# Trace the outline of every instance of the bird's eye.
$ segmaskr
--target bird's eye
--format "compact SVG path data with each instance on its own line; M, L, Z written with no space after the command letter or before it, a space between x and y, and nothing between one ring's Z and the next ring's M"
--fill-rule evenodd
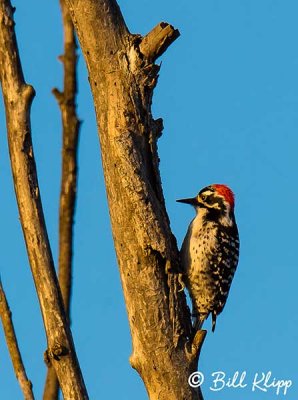
M202 200L205 201L207 200L207 195L206 194L202 194L201 197Z

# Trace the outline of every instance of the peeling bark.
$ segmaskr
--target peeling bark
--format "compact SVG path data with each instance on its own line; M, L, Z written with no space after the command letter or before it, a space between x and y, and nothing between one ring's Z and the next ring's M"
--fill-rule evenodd
M157 82L159 67L153 63L180 34L169 24L162 22L143 38L128 31L117 3L113 0L66 0L74 23L86 62L95 106L113 235L129 321L133 345L133 352L130 359L131 364L141 375L151 400L175 400L202 399L201 393L188 385L188 376L196 370L199 351L203 342L204 332L192 344L192 337L190 317L184 294L181 290L181 275L179 271L179 255L175 239L170 229L169 219L165 207L158 166L157 139L161 135L162 121L152 119L151 108L153 90Z

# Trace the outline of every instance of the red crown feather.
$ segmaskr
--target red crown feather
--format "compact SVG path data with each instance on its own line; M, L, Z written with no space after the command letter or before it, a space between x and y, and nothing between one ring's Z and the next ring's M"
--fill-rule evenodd
M235 200L234 194L231 189L227 186L222 184L213 184L212 187L216 189L217 193L218 193L224 197L226 201L230 204L231 208L234 208Z

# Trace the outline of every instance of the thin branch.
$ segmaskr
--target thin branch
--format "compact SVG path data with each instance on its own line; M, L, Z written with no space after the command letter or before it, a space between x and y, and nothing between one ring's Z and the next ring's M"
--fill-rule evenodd
M71 290L71 275L73 240L73 225L75 208L77 185L77 155L79 131L80 122L77 117L76 110L76 96L77 92L76 71L77 56L76 53L76 43L73 25L64 2L64 0L61 0L64 30L64 54L61 58L64 65L64 89L60 96L57 97L57 90L53 90L60 107L62 116L63 134L62 169L62 175L60 199L59 238L59 281L66 311L69 316L69 309Z
M48 343L47 355L55 370L65 399L88 399L87 393L77 358L69 325L64 311L63 302L54 266L44 218L31 137L30 109L35 90L25 83L19 56L16 38L14 30L13 9L9 0L0 0L0 75L5 106L9 148L16 195L22 227L24 235L32 273L40 304Z
M25 400L34 400L31 381L28 379L22 359L18 344L17 338L15 332L12 319L12 315L7 301L5 293L2 286L1 279L0 282L0 316L2 323L7 345L12 362L16 377L19 382Z
M60 0L64 31L64 52L63 56L59 57L63 64L64 68L64 88L62 93L56 88L52 90L58 102L61 111L63 131L62 162L62 174L60 198L59 237L59 260L58 277L66 313L70 322L70 300L71 294L72 272L73 234L73 225L76 199L77 177L77 154L79 131L79 122L76 112L76 95L77 91L76 72L77 57L76 52L76 42L73 25L65 4L64 0ZM48 369L43 398L43 400L53 400L58 399L59 386L55 371L50 365Z

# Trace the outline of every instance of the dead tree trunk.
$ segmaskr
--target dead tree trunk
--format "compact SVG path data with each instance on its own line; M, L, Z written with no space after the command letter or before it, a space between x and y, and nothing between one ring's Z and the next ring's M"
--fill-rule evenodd
M171 232L163 196L158 167L157 140L162 130L162 121L152 119L151 102L160 67L153 63L180 34L168 23L161 23L144 37L130 34L115 0L66 0L77 32L87 65L96 112L113 234L133 342L133 353L130 360L131 364L141 375L151 400L192 399L201 398L201 394L189 386L188 377L196 368L199 349L204 337L204 332L200 331L194 341L190 342L191 333L189 313L179 279L179 257L175 238Z

